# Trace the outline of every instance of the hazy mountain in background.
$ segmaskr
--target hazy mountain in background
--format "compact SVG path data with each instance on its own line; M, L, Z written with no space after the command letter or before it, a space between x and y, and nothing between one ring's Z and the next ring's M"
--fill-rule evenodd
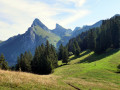
M65 36L70 36L72 32L72 30L70 29L66 29L61 26L58 24L56 24L56 28L50 31L53 33L61 37L61 38Z
M72 33L72 37L75 37L83 32L87 31L88 30L93 28L100 27L102 24L102 20L101 20L96 23L92 25L87 26L89 25L87 25L82 27L83 28L77 27L76 27Z
M83 32L87 31L88 30L93 28L100 27L102 24L102 20L92 25L88 26L87 25L82 27L83 28L79 27L76 27L73 31L68 33L68 35L64 35L61 39L57 44L58 47L61 43L64 45L66 45L69 41L70 39L75 37L82 33ZM57 29L56 28L56 30L57 30ZM58 31L58 33L59 33L59 32Z

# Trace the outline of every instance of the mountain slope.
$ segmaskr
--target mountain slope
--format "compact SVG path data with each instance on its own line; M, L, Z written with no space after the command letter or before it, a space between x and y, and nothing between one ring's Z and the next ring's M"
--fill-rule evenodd
M33 25L32 23L31 27L35 26L39 26L40 27L44 30L49 31L49 30L40 20L36 18L33 22Z
M15 64L17 60L17 56L21 55L20 54L25 52L26 51L31 51L33 55L34 53L35 48L43 43L44 45L46 42L46 40L50 40L48 41L56 47L57 42L60 40L60 37L55 35L55 34L52 33L47 30L43 30L42 27L41 28L39 24L36 24L34 26L34 24L36 20L35 20L32 25L24 34L15 36L0 44L0 53L3 53L5 55L7 62L8 60L9 65L13 65ZM38 23L38 21L36 22Z
M39 43L45 43L46 41L47 40L52 44L56 47L57 42L60 40L60 37L54 34L55 33L47 32L40 27L38 26L33 26L32 28L34 32L35 32L37 36L41 37L42 40L43 38L46 39L45 41L38 40L41 42Z
M15 64L17 57L18 56L22 53L24 53L26 51L31 51L33 55L34 53L35 48L43 43L45 44L46 40L50 40L48 41L52 44L58 49L59 45L62 44L65 46L69 41L72 37L73 38L86 31L93 28L99 27L101 26L103 21L102 20L98 22L93 25L89 26L84 26L83 28L77 27L76 27L74 31L70 30L71 29L66 29L61 26L58 24L56 24L56 28L52 30L48 29L40 20L36 18L33 22L33 23L29 29L28 30L28 31L21 35L19 35L9 38L8 40L1 43L0 44L0 53L3 53L5 56L10 65L13 63ZM117 15L118 17L118 14Z
M75 30L69 33L71 34L67 35L61 34L60 32L56 32L59 34L64 35L61 39L57 44L58 47L60 44L63 44L64 46L68 43L70 39L75 37L82 33L83 32L87 31L93 28L100 27L102 24L102 20L90 26L84 26L83 28L77 27L74 29ZM58 29L54 30L57 31L57 30Z
M51 32L56 34L57 35L61 37L67 36L71 36L72 30L63 28L63 27L58 24L56 24L56 28L52 30L51 31Z

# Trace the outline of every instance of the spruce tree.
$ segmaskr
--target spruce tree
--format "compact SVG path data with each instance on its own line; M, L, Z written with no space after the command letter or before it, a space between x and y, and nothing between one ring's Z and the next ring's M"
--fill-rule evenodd
M51 47L51 52L50 56L52 60L51 60L53 68L56 68L58 65L58 57L54 46L52 44Z
M72 51L74 55L76 52L76 47L74 43L73 44L73 50Z
M4 70L7 70L8 68L8 64L5 60L5 58L3 54L1 54L0 59L0 68Z
M63 53L64 49L62 43L59 47L58 59L61 60L63 57Z
M78 56L79 56L80 52L80 48L77 41L74 42L76 48L75 51L75 55Z
M31 61L31 68L32 68L32 72L37 73L39 74L39 70L40 68L39 68L39 65L40 65L40 51L39 51L38 47L36 48L34 57L33 57L33 60ZM44 53L43 51L42 53ZM41 67L41 66L40 66Z
M89 50L94 51L95 47L95 35L93 30L91 29L88 35L88 43L87 41L88 45L88 49L91 49Z
M15 67L17 71L18 70L21 71L21 66L20 62L21 62L19 55L17 58L17 63Z
M63 55L64 53L62 63L66 63L66 65L69 61L68 60L68 51L65 47L64 50Z

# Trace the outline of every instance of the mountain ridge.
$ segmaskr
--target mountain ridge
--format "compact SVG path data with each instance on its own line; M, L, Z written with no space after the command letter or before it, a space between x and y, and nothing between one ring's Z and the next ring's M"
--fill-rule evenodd
M90 29L100 27L102 24L103 20L101 20L92 25L86 25L79 29L80 28L77 29L75 28L72 34L73 36L71 37L75 37L83 32L84 32Z
M33 22L32 24L24 34L19 34L16 36L12 37L5 41L1 43L0 44L0 53L3 53L5 56L7 60L10 64L10 65L15 64L17 60L17 56L21 55L20 54L25 52L26 51L31 51L34 56L34 51L36 47L42 44L42 43L45 44L46 40L47 40L56 47L57 50L60 44L63 44L65 46L68 42L70 39L75 37L83 32L84 32L92 28L100 27L101 26L103 21L101 20L92 25L88 25L81 28L80 27L76 27L73 32L71 29L66 29L60 25L58 24L56 24L56 28L52 30L51 30L43 24L40 20L36 18Z
M43 43L44 45L48 39L51 45L52 43L56 48L56 44L60 39L60 37L52 33L47 30L41 29L43 28L39 26L41 25L35 24L36 25L32 24L25 33L20 35L20 34L16 36L12 37L0 44L0 53L3 53L6 58L7 62L8 60L9 65L15 65L17 60L17 56L21 55L20 54L25 52L26 51L31 51L32 55L34 55L35 48ZM37 23L39 23L38 21Z
M71 34L72 32L72 30L70 29L66 29L60 25L58 24L56 24L56 28L50 31L53 33L61 37L63 37L68 34Z

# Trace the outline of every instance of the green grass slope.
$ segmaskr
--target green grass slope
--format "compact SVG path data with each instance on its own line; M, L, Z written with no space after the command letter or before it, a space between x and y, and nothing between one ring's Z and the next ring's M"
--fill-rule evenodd
M71 60L68 65L62 65L61 61L59 61L59 67L55 69L54 73L49 75L36 75L28 73L18 72L4 71L0 70L0 89L5 90L18 90L16 89L33 90L39 89L46 90L74 90L78 89L83 90L120 90L120 73L116 73L117 71L117 67L120 63L120 51L118 50L113 50L108 53L106 53L99 55L94 54L94 52L85 51L81 53L79 57L74 57L74 55L68 58Z
M79 88L83 90L91 90L89 89L96 90L119 90L120 88L120 75L119 73L115 73L117 72L117 67L119 63L120 65L120 51L116 50L112 50L114 51L100 55L93 54L95 53L93 52L85 51L81 53L79 57L77 57L71 56L70 58L71 62L67 65L60 67L56 69L54 75L61 76L61 79L59 79L59 82L63 82L64 81L65 83L72 84L74 86ZM61 64L61 62L58 63Z
M38 26L34 26L33 29L37 35L42 36L40 37L45 38L52 44L56 47L57 42L60 40L60 37L52 33L48 32L44 30L40 27Z

